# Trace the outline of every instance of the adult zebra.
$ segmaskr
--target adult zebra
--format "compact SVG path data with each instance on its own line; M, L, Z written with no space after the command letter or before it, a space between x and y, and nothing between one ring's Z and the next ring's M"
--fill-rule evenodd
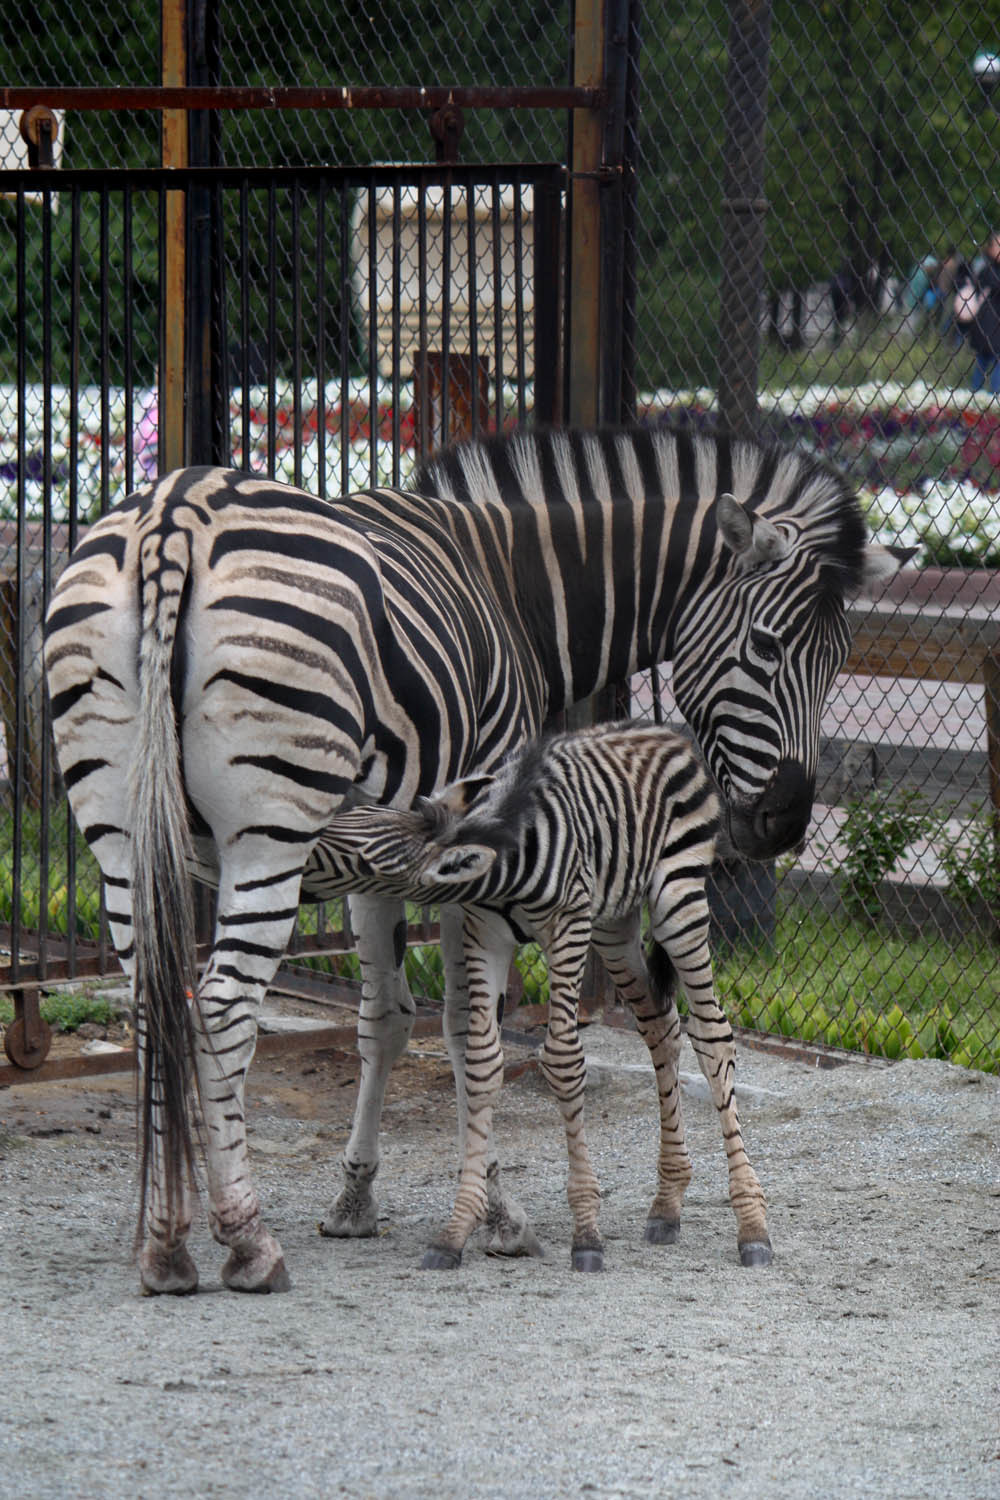
M263 1223L247 1160L243 1100L259 1005L290 937L300 897L310 895L310 856L318 837L353 785L399 807L474 769L490 770L553 711L658 660L673 659L675 694L719 782L733 844L747 854L769 857L801 839L810 813L821 705L848 648L843 596L897 563L867 542L858 502L840 477L806 457L719 438L663 431L616 434L527 434L457 450L418 476L421 494L379 489L327 503L266 479L215 469L185 469L143 487L94 525L64 571L47 613L46 663L59 761L73 811L105 874L112 938L133 981L144 1064L141 1279L147 1291L190 1291L198 1278L186 1248L192 1147L185 1105L192 1059L202 1103L212 1230L230 1251L223 1277L234 1289L277 1290L288 1283L280 1248ZM364 983L359 1036L363 1075L341 1196L326 1220L327 1233L373 1232L378 1122L388 1070L408 1039L414 1008L401 973L400 904L369 898L355 912ZM214 945L200 984L195 980L185 863L201 867L220 887ZM458 924L446 918L443 934L451 977L446 1034L459 1072L465 1039ZM502 1248L518 1248L522 1232L490 1172Z
M581 1271L603 1268L603 1246L598 1225L600 1190L587 1151L583 1118L586 1065L577 1029L579 995L590 942L600 951L622 1004L630 1007L654 1065L660 1112L659 1186L647 1220L646 1239L669 1244L678 1235L682 1200L692 1172L684 1136L678 1074L682 1030L672 991L678 978L688 1003L688 1034L719 1114L742 1264L767 1265L772 1259L763 1192L746 1153L735 1100L734 1034L716 998L710 953L707 883L718 823L718 800L690 741L666 728L639 724L603 724L521 747L494 777L473 774L408 811L362 806L339 814L319 838L316 881L331 895L367 887L427 901L461 900L470 1000L466 1071L468 1125L465 1157L452 1213L427 1252L425 1267L457 1267L468 1236L487 1211L487 1146L504 1067L495 1000L518 942L532 937L544 947L549 973L548 1023L539 1063L563 1114L569 1159L568 1198L573 1217L572 1264ZM648 968L640 936L641 907L648 904L653 963Z

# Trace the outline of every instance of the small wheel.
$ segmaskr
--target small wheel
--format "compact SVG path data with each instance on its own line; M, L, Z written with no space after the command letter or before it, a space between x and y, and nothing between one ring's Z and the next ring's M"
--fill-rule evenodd
M48 1023L39 1018L34 1029L31 1048L27 1047L24 1017L18 1016L6 1028L4 1036L4 1049L8 1058L12 1064L26 1070L38 1068L45 1061L51 1045L52 1031Z

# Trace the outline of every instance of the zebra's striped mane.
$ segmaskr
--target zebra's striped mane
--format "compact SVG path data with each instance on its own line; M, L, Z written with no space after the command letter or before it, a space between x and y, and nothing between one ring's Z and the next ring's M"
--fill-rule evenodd
M604 428L593 431L569 429L524 429L456 444L433 457L413 473L407 487L418 493L436 495L467 505L498 504L504 507L523 498L540 506L565 490L566 475L576 475L583 506L600 499L600 481L605 478L612 501L634 494L634 479L638 479L647 502L707 507L724 491L734 491L741 502L773 521L788 523L796 531L799 545L818 556L821 588L836 603L864 587L866 530L860 504L845 475L820 458L767 440L758 444L734 438L724 431L696 432L681 424L667 423L654 427ZM519 558L519 566L530 571L534 561L531 552ZM526 586L520 592L529 600L533 591Z

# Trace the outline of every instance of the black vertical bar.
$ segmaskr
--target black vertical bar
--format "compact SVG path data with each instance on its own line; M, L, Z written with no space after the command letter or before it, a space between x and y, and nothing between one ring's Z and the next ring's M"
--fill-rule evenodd
M441 387L440 393L441 429L435 445L447 445L449 441L450 425L450 371L452 244L452 182L450 172L445 179L442 192L442 268Z
M99 269L101 415L100 419L101 441L100 470L100 509L102 516L110 507L110 387L111 383L110 362L110 276L109 191L105 186L100 193Z
M494 347L494 426L498 433L503 431L503 346L504 329L501 229L501 193L498 172L494 172L491 185L491 208L490 215L491 231L493 303L494 317L493 339Z
M16 486L16 578L14 744L7 747L13 796L13 830L11 944L10 978L17 982L21 973L24 811L26 795L24 771L25 749L25 685L24 680L25 638L26 498L25 491L26 445L27 328L26 227L24 193L18 189L16 199L16 367L17 371L16 434L17 471Z
M418 198L417 230L418 240L418 328L417 369L415 373L415 388L418 399L418 408L415 421L419 462L424 461L433 445L429 430L430 410L429 388L430 368L428 356L428 304L427 203L428 182L426 175L422 174L417 188Z
M268 242L267 363L267 473L270 478L275 478L277 438L276 403L276 339L277 319L276 315L277 293L276 185L273 179L268 184L268 222L267 226Z
M534 252L533 269L535 422L542 425L556 425L559 418L558 400L561 391L559 337L560 294L560 252L561 196L559 183L547 178L536 180L534 187Z
M474 181L470 177L466 183L467 238L468 268L466 277L469 327L469 389L471 397L470 430L472 438L480 437L479 412L478 305L478 285L476 255L476 191Z
M517 395L517 422L522 425L526 418L526 364L524 306L525 296L523 242L523 184L519 177L514 186L513 219L515 339L515 363ZM535 374L537 383L538 365L538 351L536 347L535 354ZM538 299L536 267L534 295L537 308ZM536 384L536 411L538 393Z
M124 366L124 391L126 416L125 431L125 489L128 494L134 489L134 377L133 260L132 187L126 182L122 197L123 308Z
M724 424L737 436L753 437L757 428L757 390L759 355L759 311L764 275L764 148L771 21L771 0L731 0L724 170L722 273L719 330L719 409Z
M316 204L315 252L316 300L316 376L317 389L316 402L317 473L317 493L324 499L327 494L326 452L327 443L326 360L326 210L327 179L323 178L319 181Z
M242 387L241 416L241 433L242 467L248 471L251 467L251 409L250 386L251 306L250 289L249 242L249 189L245 179L240 182L239 205L239 264L241 345L240 376Z
M69 379L68 516L67 549L70 553L76 546L79 525L78 466L79 453L78 434L80 318L80 189L74 186L71 190L70 207L70 300L69 323ZM64 800L67 909L67 929L72 936L69 951L69 973L72 978L76 974L77 884L77 851L75 825Z
M81 189L74 186L71 190L70 225L70 314L69 445L68 510L69 514L68 547L71 552L78 540L79 510L79 391L81 268Z
M401 299L401 183L397 176L393 185L392 309L391 390L392 413L391 418L392 448L391 473L393 486L400 483L400 414L399 410L400 390Z
M378 296L378 255L376 210L377 194L375 178L370 178L368 185L368 219L369 231L368 254L369 302L368 391L369 463L368 486L377 485L378 330L379 315Z
M230 415L230 389L232 381L228 335L226 279L224 200L222 183L216 182L211 194L211 224L212 232L211 281L212 335L210 373L211 407L212 462L228 466L232 461L232 445Z
M291 218L292 296L292 368L293 454L293 476L295 485L301 488L303 475L302 462L302 445L303 431L301 381L302 373L302 309L301 286L301 184L297 177L292 184Z
M349 375L352 293L350 269L350 189L346 183L342 183L340 191L339 245L340 263L340 337L339 360L340 395L340 488L342 494L347 494L351 488L350 453L352 418L350 399Z
M600 326L602 331L600 344L599 419L605 422L620 423L622 415L623 326L622 309L624 254L624 155L627 85L628 81L629 0L608 0L606 9L605 60L605 84L608 96L604 122L603 158L607 174L599 199L601 246L600 294L601 303Z
M37 607L43 610L51 589L52 493L52 194L47 188L42 193L42 373L43 395L43 455L42 474L43 502L41 578L35 570L35 581L40 583L40 599ZM49 748L50 728L47 696L39 683L37 691L41 694L40 712L31 714L31 725L38 742L31 745L30 754L37 757L40 809L39 838L39 883L38 978L46 977L49 891L50 839L50 781Z

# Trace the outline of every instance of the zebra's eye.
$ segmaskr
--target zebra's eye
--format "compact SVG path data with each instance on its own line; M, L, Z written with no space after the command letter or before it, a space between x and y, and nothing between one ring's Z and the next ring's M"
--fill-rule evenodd
M748 645L751 659L773 673L781 661L781 647L778 638L765 630L755 627L750 630Z

